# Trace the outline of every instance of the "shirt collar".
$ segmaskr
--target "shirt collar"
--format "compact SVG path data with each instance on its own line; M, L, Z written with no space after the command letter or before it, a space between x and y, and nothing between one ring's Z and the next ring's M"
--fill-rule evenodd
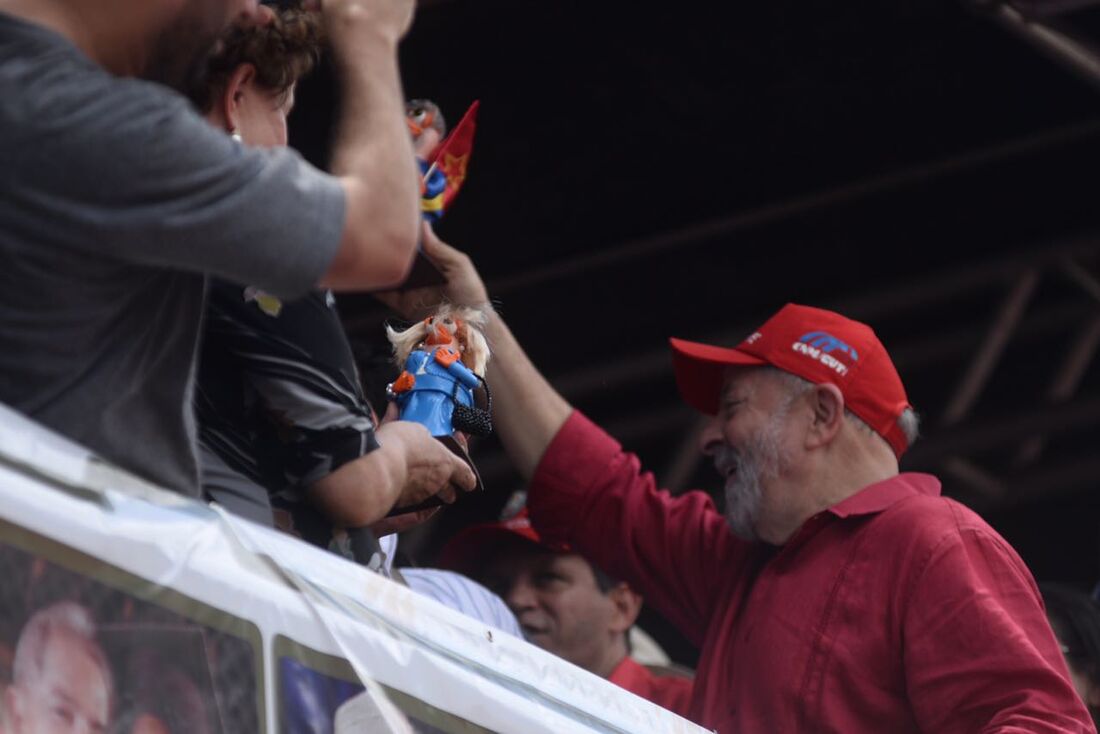
M628 654L620 662L611 673L608 677L609 681L623 688L632 690L632 686L636 686L638 682L646 677L646 672L645 668L632 659Z
M919 473L904 473L870 485L831 507L826 511L840 518L873 514L882 512L894 504L910 497L919 495L936 496L941 495L941 484L933 475Z

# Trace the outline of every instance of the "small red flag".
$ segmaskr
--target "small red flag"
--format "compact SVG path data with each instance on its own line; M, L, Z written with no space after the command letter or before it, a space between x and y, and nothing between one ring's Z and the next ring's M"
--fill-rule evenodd
M479 101L474 101L459 122L438 147L430 161L429 173L425 177L425 181L433 168L437 168L442 171L446 178L446 186L443 193L443 211L447 210L461 187L466 177L467 166L472 149L476 125L476 119Z

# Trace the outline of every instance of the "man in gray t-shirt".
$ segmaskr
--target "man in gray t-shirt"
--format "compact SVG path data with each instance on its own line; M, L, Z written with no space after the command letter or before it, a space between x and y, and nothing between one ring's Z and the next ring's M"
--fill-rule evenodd
M335 288L375 288L397 284L407 271L416 246L418 189L397 74L395 46L411 20L412 0L326 0L324 13L344 76L346 114L358 117L343 121L332 166L339 178L316 171L291 150L251 150L207 125L181 96L158 84L125 77L143 73L140 59L162 58L152 51L168 29L190 28L194 18L167 17L176 0L115 0L109 8L133 7L125 25L104 11L100 0L0 0L0 400L148 479L187 494L198 494L192 397L193 376L207 274L258 287L284 298L299 296L320 283ZM442 460L426 442L423 448L404 446L406 464ZM225 1L226 19L235 7L256 11L254 0Z

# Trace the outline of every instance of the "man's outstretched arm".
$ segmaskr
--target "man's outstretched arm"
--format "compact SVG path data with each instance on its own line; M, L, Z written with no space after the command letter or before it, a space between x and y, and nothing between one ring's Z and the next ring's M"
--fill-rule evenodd
M421 315L415 308L430 308L442 296L459 306L482 306L490 313L485 333L493 353L486 378L492 389L495 428L514 466L529 481L531 517L545 539L570 543L608 573L628 581L692 639L697 641L709 622L721 573L735 573L744 553L729 547L735 542L706 494L695 492L676 499L659 490L651 474L643 472L637 458L622 451L617 442L581 415L553 388L531 362L503 320L489 306L486 288L468 256L438 240L425 226L424 251L447 279L442 293L424 290L384 299L410 318Z
M371 525L381 520L396 506L414 506L436 495L446 504L454 502L457 490L470 491L476 485L472 470L465 463L438 441L421 425L407 421L391 421L381 425L375 432L379 447L353 461L347 463L312 484L308 495L336 525L349 528ZM416 523L420 518L400 516L409 522L398 525L403 529Z
M332 161L332 172L339 177L346 196L345 225L339 247L321 284L337 290L392 287L401 283L407 275L416 250L419 222L419 180L411 138L404 117L404 101L397 62L397 45L412 21L414 0L324 0L323 13L343 85L342 106Z

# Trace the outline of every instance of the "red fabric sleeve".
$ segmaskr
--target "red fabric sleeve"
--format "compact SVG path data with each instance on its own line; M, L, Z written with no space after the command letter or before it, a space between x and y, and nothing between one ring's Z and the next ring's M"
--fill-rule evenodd
M552 440L534 475L527 499L532 522L546 541L568 543L611 576L627 581L696 645L701 644L726 580L737 576L746 556L745 545L732 537L725 522L706 493L695 491L673 498L667 491L658 489L651 473L642 473L638 459L576 410Z
M1095 732L1091 719L1072 686L1067 669L1044 612L1039 594L1030 574L1018 556L995 533L979 528L965 527L947 534L931 551L909 587L903 625L905 673L911 704L922 731L949 733Z

